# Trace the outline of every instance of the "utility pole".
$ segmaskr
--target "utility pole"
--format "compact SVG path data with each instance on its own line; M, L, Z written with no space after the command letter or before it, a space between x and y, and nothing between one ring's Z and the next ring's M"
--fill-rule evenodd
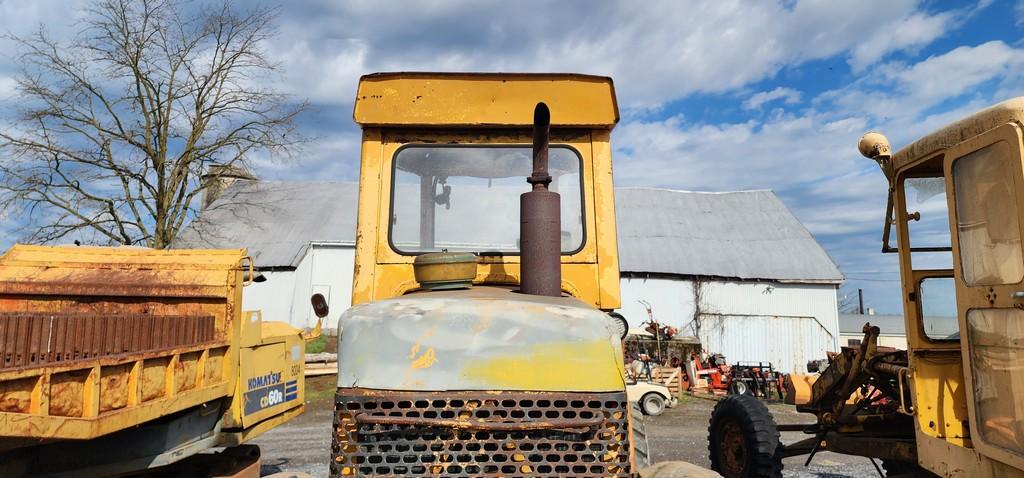
M859 309L859 314L863 315L865 313L864 304L863 293L863 289L858 289Z

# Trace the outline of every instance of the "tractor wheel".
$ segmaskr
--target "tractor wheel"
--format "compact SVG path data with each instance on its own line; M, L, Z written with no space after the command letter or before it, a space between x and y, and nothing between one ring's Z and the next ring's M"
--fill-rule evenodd
M750 387L745 381L739 380L731 380L728 386L728 391L730 395L753 395Z
M642 397L640 403L645 415L652 416L657 416L662 414L666 407L666 403L664 397L654 392L649 392Z
M726 478L780 478L782 470L782 447L777 426L767 407L759 400L749 395L731 395L718 402L711 415L709 430L709 452L712 468Z

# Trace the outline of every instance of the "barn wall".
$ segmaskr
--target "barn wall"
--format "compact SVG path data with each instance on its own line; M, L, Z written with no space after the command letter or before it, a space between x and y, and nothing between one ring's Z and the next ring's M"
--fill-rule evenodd
M618 310L628 321L631 327L640 327L642 323L648 320L646 311L639 301L644 300L650 303L656 320L667 325L682 329L693 317L693 291L691 282L683 280L660 277L629 277L623 276L620 281L622 307ZM684 331L684 335L692 335L691 331Z
M309 247L294 271L265 272L267 281L250 285L243 290L243 309L248 310L262 310L264 319L285 321L296 327L303 328L313 327L317 320L309 300L312 294L319 292L327 298L331 313L322 325L329 329L335 328L338 317L351 305L351 295L354 261L354 247L329 244L314 244Z
M838 318L836 306L836 286L827 284L787 284L767 282L706 281L700 286L702 319L701 338L706 350L725 354L728 361L773 361L777 367L786 371L801 371L808 360L825 358L825 351L836 351L839 345ZM679 328L682 334L694 336L694 281L682 278L630 276L622 279L622 307L620 311L635 328L648 319L640 300L651 302L654 315L659 322Z
M283 321L290 322L291 309L293 300L294 280L296 275L294 271L268 271L261 274L268 280L251 284L243 289L242 306L243 310L258 310L262 312L263 319L269 321Z
M301 327L313 327L318 320L312 310L309 299L314 293L322 293L327 299L330 313L323 326L327 328L335 328L337 319L351 304L351 295L354 261L354 248L350 246L314 244L310 247L297 272L302 274L296 278L295 297L290 315L292 324Z

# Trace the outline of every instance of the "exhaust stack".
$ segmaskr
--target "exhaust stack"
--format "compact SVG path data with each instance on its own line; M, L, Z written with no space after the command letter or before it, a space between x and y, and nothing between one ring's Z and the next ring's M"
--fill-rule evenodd
M548 158L550 123L550 112L545 103L537 103L534 114L533 137L533 171L526 181L532 185L532 190L521 195L520 206L521 278L521 292L528 294L559 297L561 293L561 271L560 267L561 247L560 198L559 194L549 190L548 186L552 180L548 168Z

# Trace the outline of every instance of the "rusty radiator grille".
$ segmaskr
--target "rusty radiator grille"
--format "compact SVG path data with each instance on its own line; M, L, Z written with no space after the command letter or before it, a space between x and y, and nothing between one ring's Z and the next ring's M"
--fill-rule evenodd
M128 353L141 353L201 344L215 340L215 318L211 316L157 316L138 314L115 315L21 312L0 312L0 370L60 364Z
M625 393L556 393L504 392L497 394L482 392L388 392L354 389L340 389L336 396L335 430L332 451L331 476L490 477L620 477L630 476L629 436Z

